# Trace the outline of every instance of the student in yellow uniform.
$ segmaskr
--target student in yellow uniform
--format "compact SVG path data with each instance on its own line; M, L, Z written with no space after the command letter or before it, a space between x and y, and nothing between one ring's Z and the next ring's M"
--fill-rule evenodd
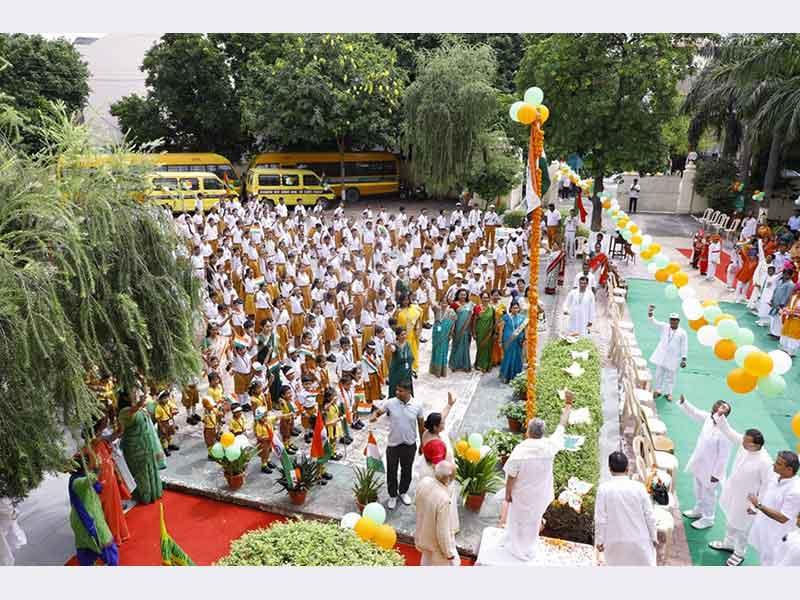
M231 404L232 418L229 424L229 431L234 435L240 435L245 433L246 429L246 421L241 406L235 402Z
M157 404L155 408L154 415L158 430L160 440L166 456L170 456L171 452L179 450L179 446L172 444L172 437L177 429L174 421L174 417L178 412L177 407L171 399L171 393L168 389L160 392L157 398Z
M253 430L256 438L259 455L261 462L261 468L262 472L270 474L276 466L269 460L271 455L274 431L274 422L278 419L268 415L266 407L260 406L255 408Z
M204 409L204 414L202 419L203 425L204 440L209 452L208 456L209 460L213 460L210 454L210 449L218 439L220 427L222 423L222 412L219 405L209 395L203 398L202 404Z
M272 409L271 401L268 393L264 391L262 382L259 380L252 381L248 390L251 408L255 411L258 407L264 407L267 411Z

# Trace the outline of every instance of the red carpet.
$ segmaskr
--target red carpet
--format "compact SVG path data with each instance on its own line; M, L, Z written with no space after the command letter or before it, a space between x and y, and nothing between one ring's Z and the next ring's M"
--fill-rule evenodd
M202 566L210 565L228 553L231 542L250 530L267 527L271 522L285 520L283 516L237 505L165 490L163 500L168 531L173 538L196 564ZM157 566L161 565L159 514L158 503L147 505L137 505L126 514L131 538L119 547L120 566ZM417 566L420 562L420 553L412 546L398 543L395 548L406 558L406 565ZM72 566L78 566L74 555L66 564ZM473 561L462 558L462 565L472 565Z
M717 265L716 278L725 283L727 282L727 269L730 263L730 255L722 250L720 263ZM690 260L692 253L692 249L677 249L677 251ZM687 271L691 272L691 266Z

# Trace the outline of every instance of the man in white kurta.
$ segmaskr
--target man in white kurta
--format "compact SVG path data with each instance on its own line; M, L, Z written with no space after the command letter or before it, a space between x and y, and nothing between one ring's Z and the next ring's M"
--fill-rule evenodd
M734 444L739 446L729 477L723 483L720 498L720 506L726 518L726 532L723 540L710 542L709 546L714 549L734 552L726 563L730 566L738 566L743 561L747 547L747 539L754 516L748 512L750 504L747 498L752 493L762 498L772 477L772 460L764 447L764 437L758 429L749 429L742 434L732 429L723 415L717 422L722 433Z
M797 475L799 464L797 454L790 451L781 451L778 455L773 466L774 475L763 497L750 496L751 508L756 514L749 536L748 541L758 553L761 566L773 566L780 562L786 549L781 544L783 537L792 532L796 527L797 516L800 511L800 479Z
M613 566L656 566L657 531L652 502L643 484L627 477L628 460L624 452L616 451L610 454L608 461L611 478L598 486L595 504L595 541L598 551L603 553L606 564Z
M654 319L654 308L651 304L648 314L650 321L657 327L661 329L660 339L649 360L657 367L653 384L654 390L654 398L658 398L663 394L670 401L678 368L685 368L688 351L688 337L685 330L679 327L680 317L676 312L669 315L669 324Z
M797 527L794 531L784 536L780 550L779 550L781 557L778 561L777 566L800 566L800 514L799 512L795 523Z
M684 511L683 515L690 519L697 519L690 524L696 529L706 529L713 526L716 507L716 495L721 483L725 480L725 472L732 444L719 425L720 418L730 414L730 405L720 400L714 403L710 412L697 409L681 395L678 404L685 414L702 425L695 448L686 465L685 471L693 474L694 480L695 502L694 508Z
M508 504L506 531L502 544L514 557L526 562L534 558L544 513L554 498L553 479L553 464L556 454L564 447L564 433L572 403L572 395L568 394L559 425L551 436L545 438L545 422L537 418L529 422L526 439L514 448L504 467L507 478L505 499Z
M579 287L571 290L565 300L564 307L564 314L569 316L569 321L567 329L567 334L583 337L588 336L595 317L596 306L594 293L588 288L588 278L582 276L579 280Z
M415 546L421 554L421 566L460 566L460 560L456 547L455 532L452 526L452 512L458 509L452 503L452 495L449 488L455 475L455 465L447 461L440 461L434 469L434 477L427 476L418 481L416 497L416 524L414 538Z

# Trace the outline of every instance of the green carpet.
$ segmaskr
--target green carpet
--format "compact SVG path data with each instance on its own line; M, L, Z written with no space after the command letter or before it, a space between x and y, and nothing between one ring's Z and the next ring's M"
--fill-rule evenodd
M748 428L757 428L763 433L769 453L774 456L778 450L788 449L795 450L798 441L789 427L791 418L800 408L800 395L795 391L800 383L800 367L796 363L786 375L787 391L784 396L767 400L755 392L744 395L734 394L728 387L726 381L727 372L736 367L735 361L722 361L713 354L713 350L698 343L696 334L688 326L686 319L682 318L681 325L689 334L687 367L678 373L673 398L682 393L697 407L708 410L717 399L724 399L732 405L729 421L736 430L742 432ZM649 358L659 339L659 330L648 321L647 308L650 303L656 305L656 318L664 322L671 311L681 313L680 299L668 300L664 295L664 285L653 280L631 279L629 283L628 303L638 342L645 358ZM683 471L694 448L700 425L687 417L680 409L662 398L657 401L660 418L667 424L669 436L674 442L681 469L676 486L681 508L685 510L694 506L693 484L691 475ZM689 526L689 519L683 519L693 564L698 565L723 565L730 553L716 551L708 547L708 542L723 538L725 529L725 519L721 510L717 510L715 524L712 528L700 531ZM720 303L723 311L736 317L740 325L750 328L755 334L755 345L766 352L778 348L778 342L767 335L769 329L755 326L755 317L747 311L744 304ZM743 564L758 564L754 552L750 549ZM735 448L731 455L731 463L735 454Z

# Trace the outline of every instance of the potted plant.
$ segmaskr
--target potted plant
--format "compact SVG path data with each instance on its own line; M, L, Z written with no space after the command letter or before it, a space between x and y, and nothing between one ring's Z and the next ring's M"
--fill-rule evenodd
M510 385L512 392L512 400L523 401L527 398L527 374L525 370L511 380Z
M516 401L512 400L501 406L499 410L499 415L507 418L509 430L514 433L520 433L522 430L522 426L527 416L526 411L526 407L524 402Z
M286 490L292 503L296 505L301 505L305 502L307 491L319 482L321 477L319 463L306 455L301 455L290 462L291 469L287 471L282 462L279 468L280 476L276 483Z
M513 450L523 439L521 434L495 429L487 431L484 437L484 443L489 446L498 457L501 466L504 466L506 461Z
M378 493L383 484L383 480L379 476L377 471L368 467L364 468L354 467L355 477L355 482L352 488L355 497L355 501L358 508L358 512L361 513L367 504L378 501Z
M245 481L245 472L250 460L256 455L257 450L250 446L241 446L239 454L232 460L228 457L228 453L223 454L219 459L212 456L213 460L222 466L224 475L230 489L235 490L241 488Z
M498 491L503 483L503 479L497 470L497 456L493 451L489 451L481 458L474 462L470 461L466 456L457 455L455 460L457 466L456 479L460 485L460 492L467 508L475 512L479 512L486 495Z

